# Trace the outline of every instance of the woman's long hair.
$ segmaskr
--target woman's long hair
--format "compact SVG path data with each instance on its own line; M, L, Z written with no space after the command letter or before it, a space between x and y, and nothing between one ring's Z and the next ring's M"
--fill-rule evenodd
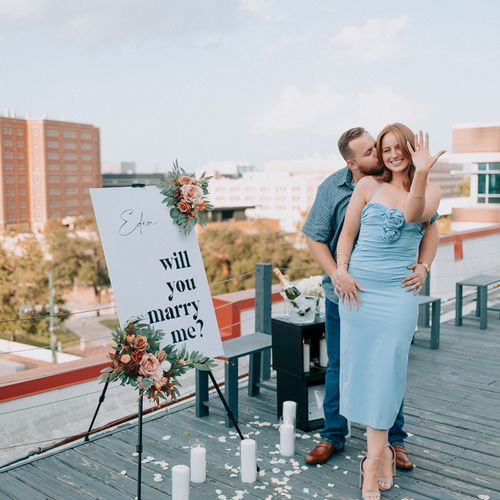
M406 191L409 191L412 183L415 171L415 167L412 161L411 154L407 145L407 140L411 145L414 150L415 148L415 141L413 131L405 125L401 123L392 123L394 124L387 125L378 135L376 143L377 154L379 159L383 166L383 171L381 175L383 182L391 182L393 174L391 170L384 165L383 160L382 139L389 133L393 133L398 140L403 154L409 161L409 165L404 173L403 186Z

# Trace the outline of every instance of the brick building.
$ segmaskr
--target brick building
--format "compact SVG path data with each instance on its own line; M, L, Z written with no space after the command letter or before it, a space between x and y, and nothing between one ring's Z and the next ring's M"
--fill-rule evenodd
M52 218L60 219L69 216L92 215L93 211L88 189L102 186L100 159L99 129L91 125L43 119L25 119L9 117L0 117L0 231L19 230L40 231L48 220Z

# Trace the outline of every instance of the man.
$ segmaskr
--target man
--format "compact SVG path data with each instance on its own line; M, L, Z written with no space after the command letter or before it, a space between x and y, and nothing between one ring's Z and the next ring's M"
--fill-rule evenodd
M328 364L325 380L325 395L323 407L325 416L324 428L320 431L321 441L306 457L306 462L314 464L324 463L333 455L343 450L345 445L345 437L348 432L347 420L339 414L340 322L338 308L338 298L334 290L336 279L336 247L342 228L345 212L356 183L365 175L379 175L382 171L377 156L375 141L372 136L361 127L357 127L344 132L337 143L340 151L348 166L331 175L320 185L316 198L302 230L306 237L309 249L314 259L324 269L323 285L326 298L326 316L325 329L327 342ZM431 224L427 229L420 246L418 262L409 266L412 271L401 284L410 292L416 293L420 291L437 248L438 232L436 224ZM404 448L404 441L407 435L403 429L404 423L403 404L393 426L389 432L389 440L396 450L396 467L406 470L412 469L413 465Z

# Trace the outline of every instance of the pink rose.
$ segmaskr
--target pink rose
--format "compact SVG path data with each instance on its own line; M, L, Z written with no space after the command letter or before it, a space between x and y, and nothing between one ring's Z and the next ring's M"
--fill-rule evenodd
M139 373L145 377L154 376L158 371L160 364L157 358L153 354L149 353L143 356L141 360L140 365Z
M180 189L182 198L187 201L194 204L198 204L202 200L203 196L203 191L199 186L190 184L192 185L183 185Z
M182 366L186 366L187 364L187 363L184 358L179 358L177 361L178 364Z

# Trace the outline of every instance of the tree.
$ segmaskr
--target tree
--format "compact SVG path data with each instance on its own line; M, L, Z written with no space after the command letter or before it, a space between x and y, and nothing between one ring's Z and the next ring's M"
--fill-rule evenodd
M13 279L14 269L14 262L0 244L0 321L7 321L16 318L19 314L15 297L16 285ZM16 322L6 322L1 325L1 331L8 336L10 336L11 340L15 340Z

